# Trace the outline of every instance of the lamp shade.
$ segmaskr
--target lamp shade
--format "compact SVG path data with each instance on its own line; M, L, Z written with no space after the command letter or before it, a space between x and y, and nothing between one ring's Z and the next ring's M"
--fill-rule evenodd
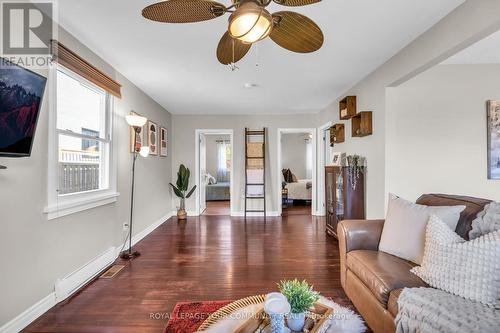
M254 43L267 37L271 33L273 25L273 19L270 13L264 8L260 6L255 2L250 0L242 3L234 13L229 17L229 32L232 37L240 40L245 43Z
M147 118L143 117L133 113L131 113L125 117L128 124L133 127L141 127L145 125L147 121Z

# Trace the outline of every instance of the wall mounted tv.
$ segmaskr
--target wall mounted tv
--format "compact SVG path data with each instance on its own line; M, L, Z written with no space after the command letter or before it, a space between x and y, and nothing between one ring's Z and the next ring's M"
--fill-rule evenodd
M23 157L30 156L38 118L47 79L44 77L33 72L18 66L0 57L0 157Z

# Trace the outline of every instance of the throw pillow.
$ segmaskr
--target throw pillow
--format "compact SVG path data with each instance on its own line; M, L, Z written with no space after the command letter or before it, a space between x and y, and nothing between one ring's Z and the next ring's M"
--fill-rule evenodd
M431 286L489 306L495 306L500 305L500 281L499 277L500 267L500 231L494 231L470 241L466 241L453 231L438 217L433 215L429 220L426 230L426 240L424 256L421 267L415 267L410 270Z
M214 177L209 173L207 173L206 176L208 180L208 185L212 185L217 184L217 181L215 177Z
M294 182L293 181L292 174L290 170L291 169L283 169L282 172L284 177L284 181L288 183Z
M428 206L416 204L391 194L390 194L387 214L383 229L379 246L379 250L413 262L417 264L421 263L424 252L425 240L425 228L430 216L434 214L438 216L449 226L450 230L455 230L457 224L461 213L465 208L465 206Z
M493 202L485 206L484 210L478 214L476 219L472 221L472 229L469 233L469 239L471 240L496 230L500 230L500 202Z

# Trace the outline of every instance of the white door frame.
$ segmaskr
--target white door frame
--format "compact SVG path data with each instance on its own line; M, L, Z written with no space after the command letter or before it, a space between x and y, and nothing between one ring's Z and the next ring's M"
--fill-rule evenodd
M233 213L234 201L234 171L233 173L234 158L233 154L234 150L234 144L233 137L234 131L231 129L196 129L195 132L195 182L197 189L195 192L195 215L198 216L201 214L200 209L200 197L199 193L200 183L201 178L200 175L200 135L229 135L230 137L231 162L231 166L229 170L230 174L230 210L231 214Z
M278 207L278 215L281 216L282 212L282 195L281 191L282 187L282 174L281 169L282 157L281 142L282 134L287 133L306 133L312 135L312 194L311 214L316 216L317 179L316 180L317 168L317 146L316 142L317 138L317 128L278 128L277 133L277 156L276 173L277 177L275 198L277 199Z
M317 192L317 196L316 215L321 216L325 216L325 204L324 206L325 198L325 191L324 187L325 181L325 174L324 169L326 165L325 162L325 157L326 143L322 137L324 131L332 126L333 122L330 121L318 127L317 133L318 145L317 182L318 180Z

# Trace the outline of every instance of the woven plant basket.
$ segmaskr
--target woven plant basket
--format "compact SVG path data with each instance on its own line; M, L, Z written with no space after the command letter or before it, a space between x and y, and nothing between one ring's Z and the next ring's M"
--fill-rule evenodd
M247 169L264 169L264 160L260 159L251 159L247 160Z
M259 142L260 143L247 143L247 156L250 157L262 157L264 156L263 151L263 143Z

